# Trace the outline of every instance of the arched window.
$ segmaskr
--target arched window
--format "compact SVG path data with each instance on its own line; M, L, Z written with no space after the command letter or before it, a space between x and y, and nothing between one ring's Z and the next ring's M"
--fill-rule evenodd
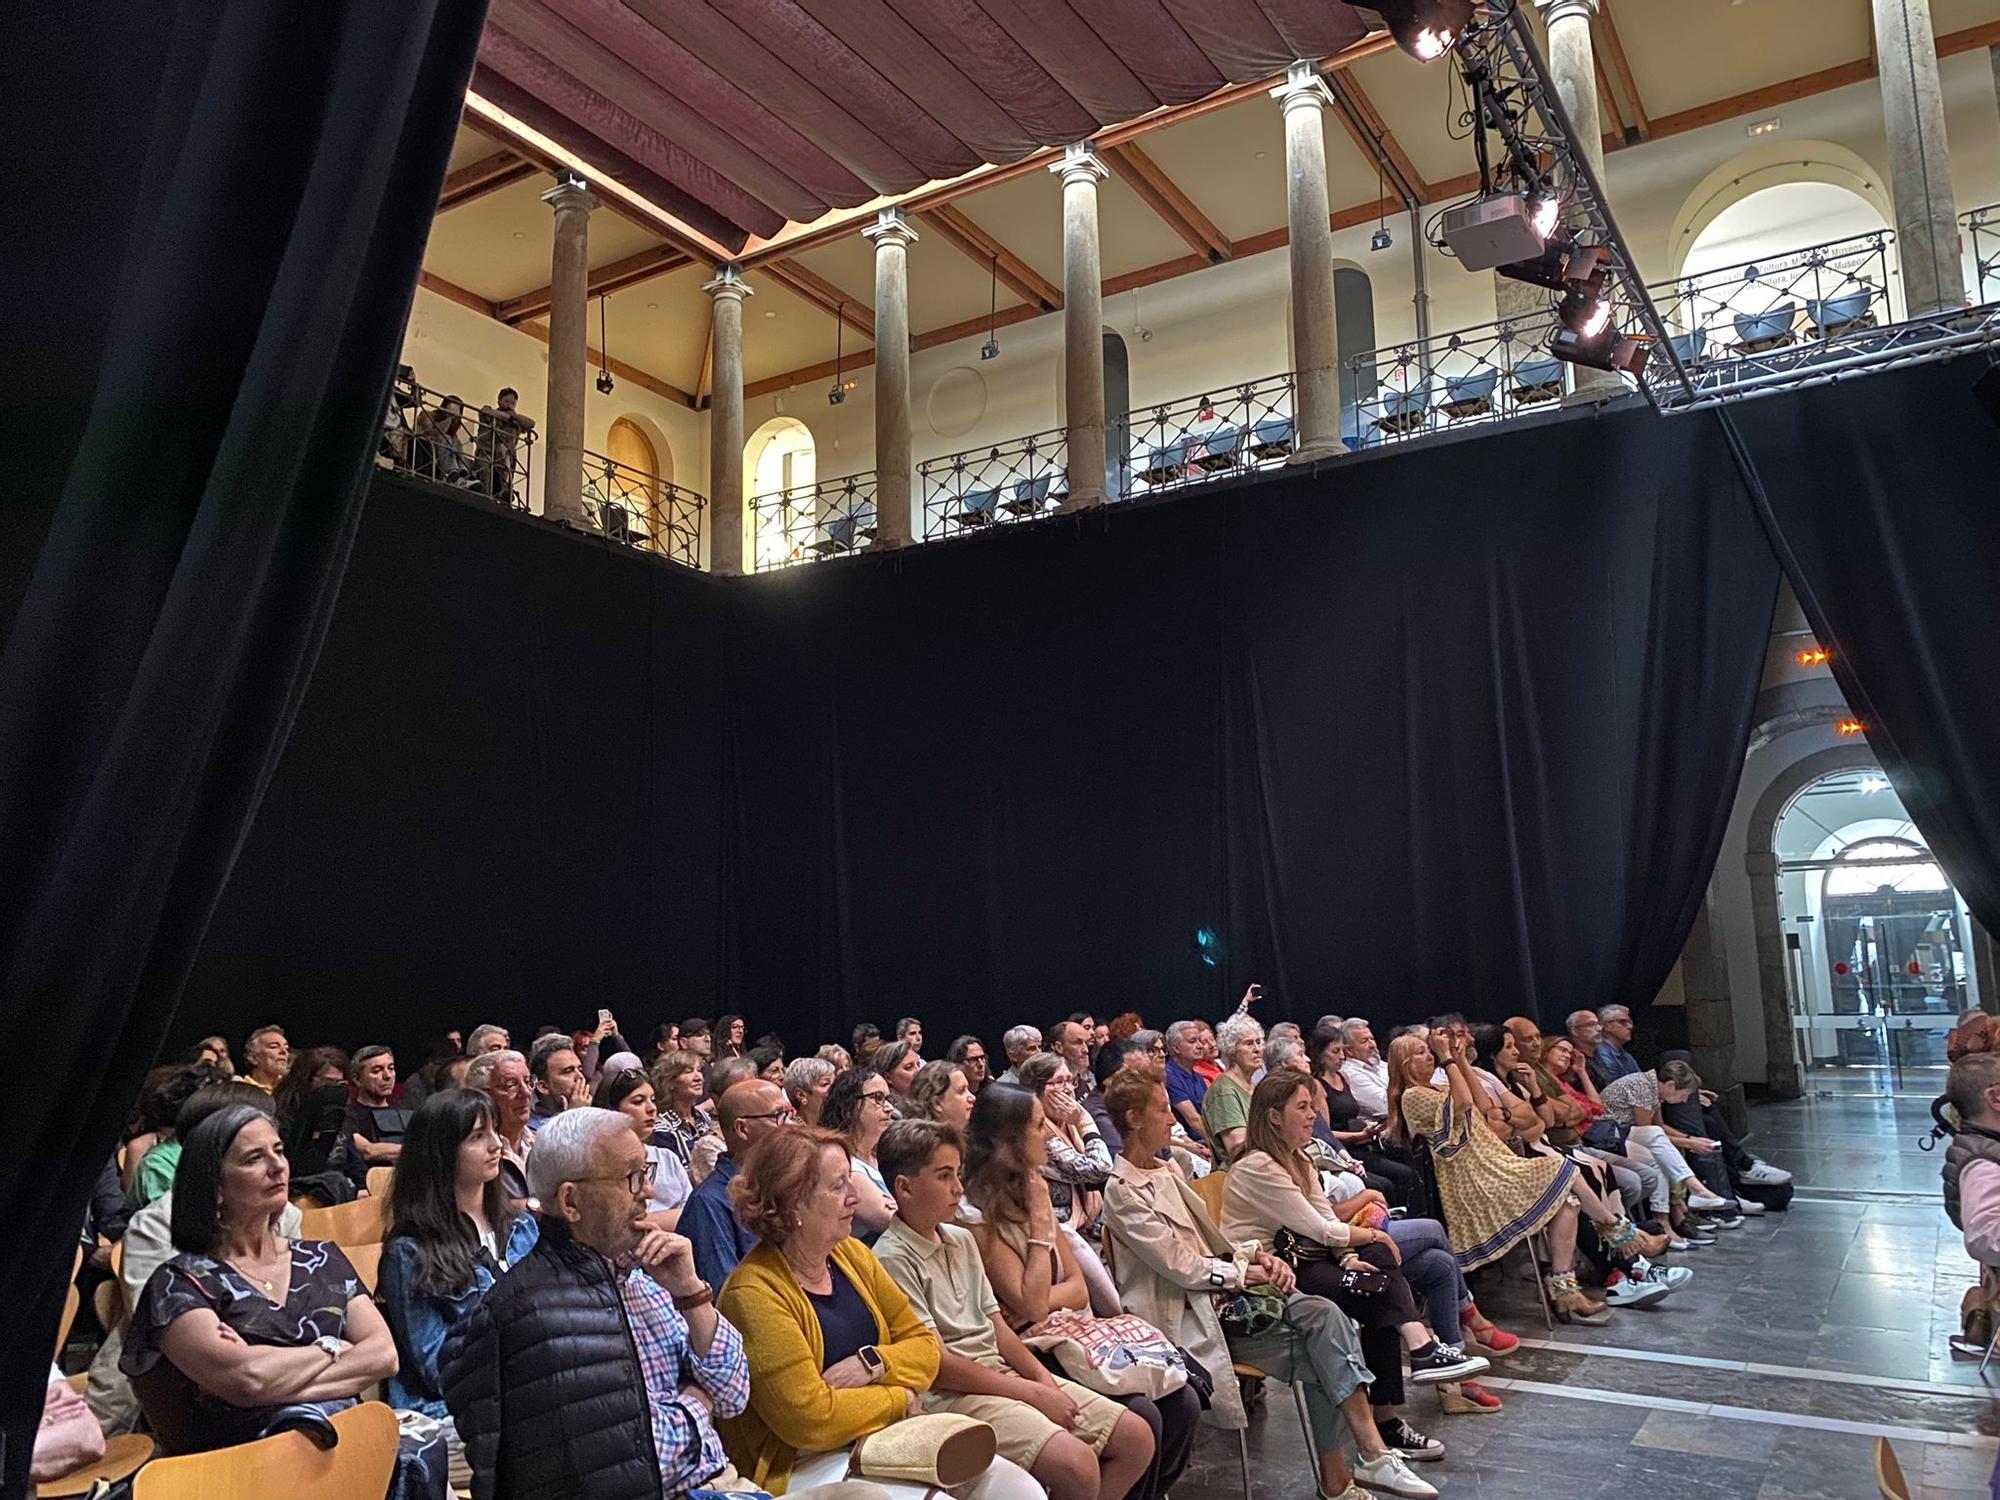
M1358 439L1360 407L1376 395L1378 381L1374 368L1353 368L1353 358L1377 347L1372 281L1359 267L1337 266L1333 272L1341 427L1343 438Z
M1105 393L1106 482L1108 494L1115 498L1125 493L1124 472L1130 448L1130 381L1128 352L1124 338L1107 327L1101 335Z
M1868 861L1868 864L1836 865L1827 871L1824 890L1827 897L1874 894L1885 888L1899 892L1941 892L1953 889L1937 864L1914 858L1927 852L1919 846L1901 840L1868 839L1849 845L1838 854L1839 861ZM1878 864L1877 861L1902 861L1895 864Z
M744 470L749 491L748 508L755 517L754 567L761 568L784 564L796 539L810 533L815 522L816 444L810 429L797 419L780 415L759 426L746 443Z

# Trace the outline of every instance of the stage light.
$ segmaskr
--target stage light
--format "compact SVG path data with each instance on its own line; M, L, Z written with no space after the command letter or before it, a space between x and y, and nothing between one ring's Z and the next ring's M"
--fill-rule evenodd
M1598 270L1603 258L1602 248L1595 245L1577 245L1573 231L1559 228L1538 256L1498 267L1496 274L1559 292L1588 281Z
M1865 726L1861 721L1854 719L1847 719L1839 722L1836 727L1838 734L1844 737L1849 737L1865 733Z
M1586 278L1569 282L1568 289L1558 307L1558 317L1566 329L1584 339L1591 340L1599 338L1610 325L1611 306L1603 294L1605 279L1603 271L1597 268Z
M1391 248L1393 244L1393 238L1391 232L1384 226L1378 226L1377 230L1372 235L1370 245L1371 250L1376 252L1385 251Z
M1822 647L1816 645L1799 650L1796 654L1797 665L1807 667L1823 664L1828 661L1828 652Z
M1399 47L1420 61L1429 62L1444 56L1457 42L1473 18L1475 0L1375 0L1374 4L1364 7L1380 14Z
M1561 200L1552 193L1541 191L1530 198L1530 223L1537 233L1546 241L1557 228L1561 209Z

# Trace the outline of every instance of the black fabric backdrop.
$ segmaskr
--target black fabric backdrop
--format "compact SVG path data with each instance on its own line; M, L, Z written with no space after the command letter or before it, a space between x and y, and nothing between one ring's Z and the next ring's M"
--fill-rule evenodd
M120 210L16 215L39 242L14 290L24 303L72 309L102 298L110 314L77 313L78 349L40 364L7 367L10 412L55 417L23 441L22 522L4 531L9 548L42 545L32 571L11 564L2 577L22 592L0 666L0 1052L15 1061L0 1186L0 1274L16 1314L0 1324L0 1494L23 1492L64 1283L91 1183L115 1146L144 1070L168 1034L183 981L290 725L346 559L371 447L480 29L483 6L304 9L285 4L28 9L11 32L0 89L25 160L72 197L117 200ZM21 342L47 347L48 314L35 313Z
M632 1025L728 1007L803 1044L914 1012L938 1035L1131 1006L1155 1020L1227 1007L1250 979L1267 985L1267 1018L1335 1010L1397 1021L1443 1008L1559 1017L1574 1004L1650 1000L1674 961L1728 812L1767 635L1777 572L1714 424L1637 412L1563 423L908 553L719 584L412 485L379 478L309 700L192 981L183 1032L286 1019L296 1041L385 1039L407 1048L443 1026L585 1024L601 1003Z
M1737 407L1734 417L1763 485L1762 509L1770 534L1837 680L1892 784L1964 901L1988 932L2000 932L2000 692L1995 691L2000 632L2000 426L1973 396L1973 382L1990 362L1983 355L1839 386L1802 400L1764 400Z

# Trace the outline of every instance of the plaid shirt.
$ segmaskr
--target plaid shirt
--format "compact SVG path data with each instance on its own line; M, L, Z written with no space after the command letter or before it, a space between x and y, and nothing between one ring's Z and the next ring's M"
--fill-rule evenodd
M680 1393L691 1382L704 1392L716 1418L735 1417L747 1407L750 1387L749 1370L739 1333L720 1313L707 1356L696 1356L689 1345L687 1324L667 1292L641 1271L633 1268L619 1282L619 1291L643 1371L664 1495L675 1496L696 1488L725 1465L727 1457L710 1416Z

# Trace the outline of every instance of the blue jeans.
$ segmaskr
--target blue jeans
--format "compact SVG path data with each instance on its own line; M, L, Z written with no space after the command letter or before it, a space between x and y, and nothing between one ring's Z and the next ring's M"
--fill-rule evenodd
M1433 1218L1390 1220L1385 1227L1401 1256L1403 1273L1413 1292L1424 1301L1427 1318L1438 1341L1454 1346L1461 1344L1460 1309L1472 1300L1442 1224Z

